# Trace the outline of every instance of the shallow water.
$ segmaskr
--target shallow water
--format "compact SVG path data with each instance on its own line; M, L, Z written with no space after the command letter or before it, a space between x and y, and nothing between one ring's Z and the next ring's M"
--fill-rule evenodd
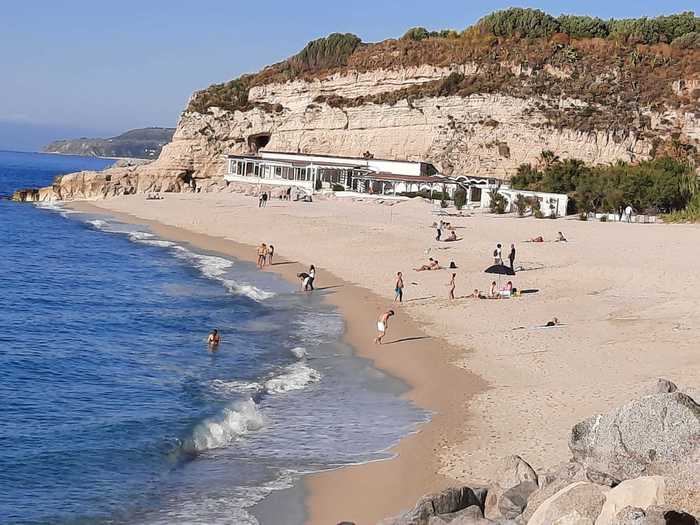
M3 225L0 240L0 400L0 446L0 523L257 523L248 509L272 491L290 487L301 473L380 458L390 446L427 416L398 397L405 386L369 366L341 341L343 321L339 314L321 301L321 293L308 297L274 274L257 272L253 265L160 239L143 227L120 224L108 218L68 212L56 206L38 206L0 201L0 215ZM21 187L49 184L53 175L81 169L99 169L109 161L76 157L0 152L0 195ZM212 355L205 346L206 333L215 326L222 332L222 347Z

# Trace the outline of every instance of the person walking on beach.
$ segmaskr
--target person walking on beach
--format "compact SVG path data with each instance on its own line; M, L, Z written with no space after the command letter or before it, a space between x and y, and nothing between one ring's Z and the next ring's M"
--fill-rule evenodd
M443 222L441 218L436 228L436 241L440 241L441 239L442 230L443 226Z
M628 204L624 211L626 222L630 223L631 221L631 217L633 212L633 208L629 205Z
M268 194L267 192L263 192L262 197L262 207L266 207L268 199Z
M494 259L494 264L499 265L503 265L502 254L502 247L500 243L498 243L493 253Z
M377 321L377 326L378 336L374 339L375 344L382 344L382 340L386 334L388 326L388 319L396 314L393 310L389 310L380 315Z
M395 285L395 295L394 302L402 302L403 294L404 283L403 281L402 272L397 272L397 275Z
M456 299L454 294L456 285L455 281L456 277L456 273L452 273L451 278L447 286L448 286L448 300L452 300Z
M214 351L217 350L220 342L220 337L217 329L213 329L211 333L209 335L207 340L210 351Z
M309 277L305 286L305 290L309 291L313 291L314 289L314 282L316 274L315 266L311 265L308 273Z
M508 259L509 257L510 267L514 272L514 263L516 256L516 250L514 244L511 244L511 247Z
M274 246L270 244L268 248L267 255L267 265L270 266L272 265L272 261L274 253Z
M258 206L260 209L263 205L263 193L260 193L259 198Z
M267 244L263 243L258 247L257 252L257 268L262 269L265 263L268 254L268 250L266 245Z

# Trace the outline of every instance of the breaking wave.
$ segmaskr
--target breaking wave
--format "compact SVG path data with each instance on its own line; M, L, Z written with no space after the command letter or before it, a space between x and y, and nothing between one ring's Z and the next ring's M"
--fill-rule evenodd
M270 379L265 382L265 390L271 394L276 394L285 393L290 391L302 389L311 384L318 382L321 378L321 373L302 362L297 362L287 367L284 373Z
M301 359L305 358L307 354L306 350L302 347L295 347L290 350L290 351L293 355L299 359Z
M224 409L220 416L207 419L199 423L193 430L191 436L184 440L182 446L183 450L189 453L197 453L226 446L239 437L262 428L264 424L264 419L256 404L250 399L233 404Z

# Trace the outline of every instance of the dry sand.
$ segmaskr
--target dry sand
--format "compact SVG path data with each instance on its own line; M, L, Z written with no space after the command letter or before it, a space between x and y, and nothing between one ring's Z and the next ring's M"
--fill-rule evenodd
M257 199L236 194L170 194L162 201L146 201L142 195L92 203L106 211L126 213L192 232L253 245L263 242L272 243L281 257L320 269L317 280L322 287L326 272L364 289L344 285L329 297L346 315L349 341L378 366L406 380L415 389L409 394L417 403L438 412L431 423L399 444L395 460L348 468L313 476L308 480L310 524L328 524L348 519L364 525L411 505L419 494L454 482L482 483L493 477L497 458L518 453L538 469L568 459L567 438L572 424L597 412L607 411L639 393L649 382L662 375L684 386L700 384L700 351L693 335L700 325L700 274L696 260L700 252L698 225L645 225L533 219L480 214L449 218L462 241L452 243L436 242L430 225L435 219L430 204L413 199L390 206L373 201L353 202L347 199L318 200L313 203L270 202L266 209L257 209ZM518 274L512 279L516 288L533 291L518 298L499 301L459 299L476 288L487 290L493 278L482 271L491 264L495 243L503 243L504 257L513 241L516 245ZM403 270L406 284L405 301L387 341L420 335L416 323L429 337L378 347L368 344L376 315L392 303L394 274ZM457 262L457 301L446 299L450 271L413 272L431 256L443 263ZM571 242L524 243L525 239L540 235L552 241L561 229ZM556 315L565 325L547 329L535 328ZM218 240L217 251L233 250L234 244Z

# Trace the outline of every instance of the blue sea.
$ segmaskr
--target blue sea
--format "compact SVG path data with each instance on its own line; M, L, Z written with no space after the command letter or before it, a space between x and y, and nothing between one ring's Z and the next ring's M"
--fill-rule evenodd
M387 457L386 449L428 417L400 397L406 387L354 355L353 349L341 341L345 323L339 313L322 301L324 291L310 296L270 272L258 273L253 265L159 238L145 227L122 224L108 217L72 212L57 206L0 202L0 524L292 524L303 521L304 503L293 497L277 499L287 507L261 517L255 511L270 494L293 493L304 473ZM112 162L102 159L0 151L0 196L16 189L48 185L56 175L87 169L102 169ZM222 333L222 343L216 353L208 352L206 336L213 327Z

